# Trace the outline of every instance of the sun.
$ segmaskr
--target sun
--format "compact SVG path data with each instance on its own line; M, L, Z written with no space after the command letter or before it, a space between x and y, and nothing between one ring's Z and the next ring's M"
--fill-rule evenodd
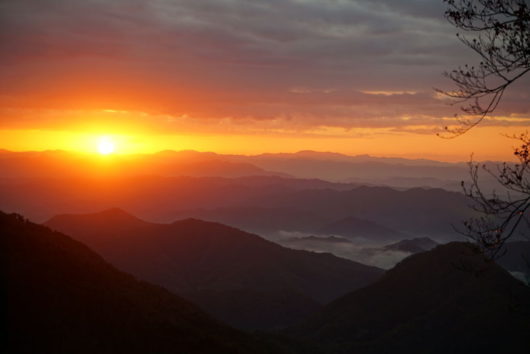
M112 140L111 138L105 136L99 138L97 144L97 148L98 152L102 155L108 155L114 152L115 150L115 144Z

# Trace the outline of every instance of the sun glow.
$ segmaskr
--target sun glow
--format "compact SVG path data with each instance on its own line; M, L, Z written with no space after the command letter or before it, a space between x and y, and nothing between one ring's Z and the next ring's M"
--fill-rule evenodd
M97 149L100 154L104 155L108 155L115 152L115 144L111 138L105 136L99 138L97 144Z

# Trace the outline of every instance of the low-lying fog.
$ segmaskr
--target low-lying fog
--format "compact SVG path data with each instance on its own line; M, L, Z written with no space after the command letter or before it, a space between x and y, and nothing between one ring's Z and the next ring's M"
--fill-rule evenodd
M431 249L441 242L427 238L412 238L400 241L376 242L362 238L346 238L334 235L317 235L298 232L280 231L273 235L267 235L269 239L277 243L290 248L318 252L326 252L365 264L379 267L385 269L390 269L400 261L414 253Z

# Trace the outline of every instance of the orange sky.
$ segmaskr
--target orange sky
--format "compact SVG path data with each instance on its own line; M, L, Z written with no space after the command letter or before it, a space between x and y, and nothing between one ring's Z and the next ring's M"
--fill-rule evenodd
M118 153L147 153L167 149L208 151L243 154L312 150L381 156L421 157L452 161L466 161L473 152L478 159L509 159L514 143L502 135L522 132L530 127L530 80L526 78L509 89L494 115L467 135L451 140L440 139L435 134L452 122L459 109L434 93L433 87L452 88L441 73L464 63L474 63L478 58L454 38L455 30L443 18L444 7L440 0L428 0L419 8L409 5L374 7L368 2L321 2L288 0L273 7L235 0L229 5L214 0L165 2L161 1L109 2L72 0L43 6L36 0L6 2L0 20L3 25L0 44L4 54L0 58L0 148L19 151L60 149L90 152L97 150L95 143L100 136L112 136Z
M500 133L515 134L526 127L513 127L500 129L496 127L482 127L473 130L464 135L454 139L443 139L431 134L417 134L405 132L393 132L382 129L378 131L361 131L337 132L329 136L321 134L316 135L283 133L263 134L210 134L143 134L139 132L124 132L103 129L89 132L81 131L25 130L0 130L0 139L4 149L16 151L33 150L69 150L96 153L101 137L107 137L115 144L115 152L123 154L134 153L151 153L167 149L176 150L214 151L220 153L252 155L269 152L294 152L302 150L329 151L339 152L351 155L368 154L375 156L418 158L425 158L446 161L468 161L473 152L475 160L512 160L513 147L517 145L515 141L507 138Z

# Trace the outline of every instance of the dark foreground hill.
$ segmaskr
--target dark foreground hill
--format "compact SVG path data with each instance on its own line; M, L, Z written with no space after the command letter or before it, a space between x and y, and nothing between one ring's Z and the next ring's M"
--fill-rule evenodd
M330 353L528 353L530 349L530 289L514 278L496 264L485 259L472 245L463 243L450 243L426 252L410 256L388 272L376 283L347 295L334 302L302 325L290 330L290 334L303 338L310 338L324 347Z
M91 247L118 268L166 288L187 298L218 318L236 327L259 329L278 328L293 324L318 310L325 304L347 293L375 281L384 271L330 255L288 249L254 235L220 224L191 219L183 220L170 224L158 224L146 222L116 208L100 213L80 215L63 215L52 218L46 225L68 234Z
M530 284L530 241L514 241L505 243L504 250L501 251L501 257L497 261L500 265L509 271L516 274L519 273L521 278L526 280L527 283Z
M138 281L131 276L117 270L81 243L41 225L34 224L15 214L9 215L0 212L1 255L7 267L7 330L8 348L3 352L16 353L255 353L283 352L283 350L219 323L185 300L159 287ZM285 350L292 353L292 347Z

